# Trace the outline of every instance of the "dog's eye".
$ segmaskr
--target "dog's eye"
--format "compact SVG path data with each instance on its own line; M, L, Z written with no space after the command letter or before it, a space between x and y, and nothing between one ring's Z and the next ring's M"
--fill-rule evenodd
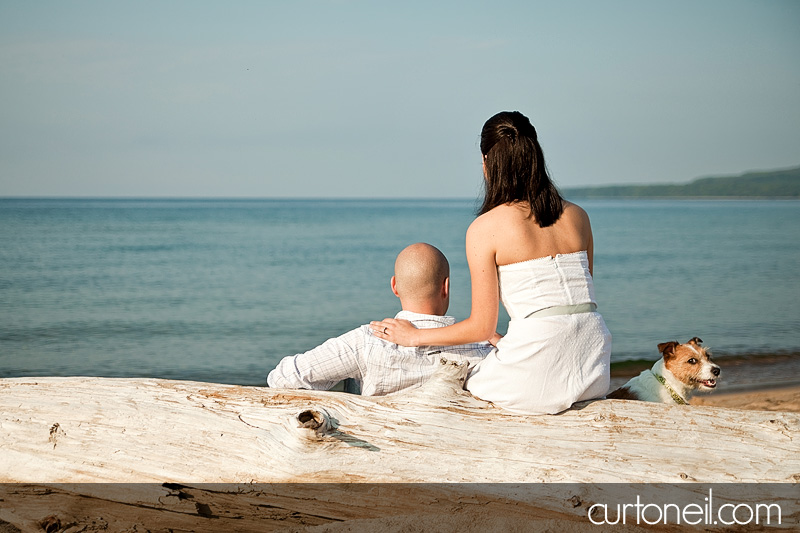
M697 362L698 361L694 358L690 358L687 362L687 363L692 364L696 364Z

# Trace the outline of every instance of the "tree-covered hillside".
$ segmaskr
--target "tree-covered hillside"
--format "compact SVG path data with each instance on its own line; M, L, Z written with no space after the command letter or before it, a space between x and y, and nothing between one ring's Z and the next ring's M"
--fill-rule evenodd
M800 167L790 169L771 171L751 172L736 176L710 177L700 178L685 184L631 185L575 188L563 189L564 197L573 198L677 197L716 197L720 198L733 197L799 198L800 198Z

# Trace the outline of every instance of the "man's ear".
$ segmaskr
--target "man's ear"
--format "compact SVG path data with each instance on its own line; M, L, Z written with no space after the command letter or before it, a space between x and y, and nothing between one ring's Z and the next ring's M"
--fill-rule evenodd
M390 283L392 292L399 298L399 295L397 291L396 284L396 280L395 276L393 276L391 277L391 281Z
M447 298L449 297L450 287L450 278L446 277L443 283L442 293L442 297L446 299Z

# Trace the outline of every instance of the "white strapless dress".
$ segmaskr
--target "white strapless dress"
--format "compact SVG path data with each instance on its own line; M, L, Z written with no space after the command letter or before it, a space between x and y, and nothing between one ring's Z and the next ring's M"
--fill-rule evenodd
M610 377L611 335L601 315L595 311L542 317L529 316L542 309L595 303L593 284L589 270L587 252L583 252L545 257L498 267L500 298L510 317L507 333L490 354L473 369L465 386L473 395L510 411L525 414L554 414L569 408L574 402L602 397L607 393Z

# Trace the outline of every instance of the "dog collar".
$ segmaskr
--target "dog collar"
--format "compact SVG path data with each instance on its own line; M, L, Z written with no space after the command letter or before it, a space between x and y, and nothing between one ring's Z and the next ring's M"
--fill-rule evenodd
M677 404L682 405L688 405L688 402L680 396L677 392L673 390L662 375L656 373L651 371L651 372L655 377L670 393L672 398Z

